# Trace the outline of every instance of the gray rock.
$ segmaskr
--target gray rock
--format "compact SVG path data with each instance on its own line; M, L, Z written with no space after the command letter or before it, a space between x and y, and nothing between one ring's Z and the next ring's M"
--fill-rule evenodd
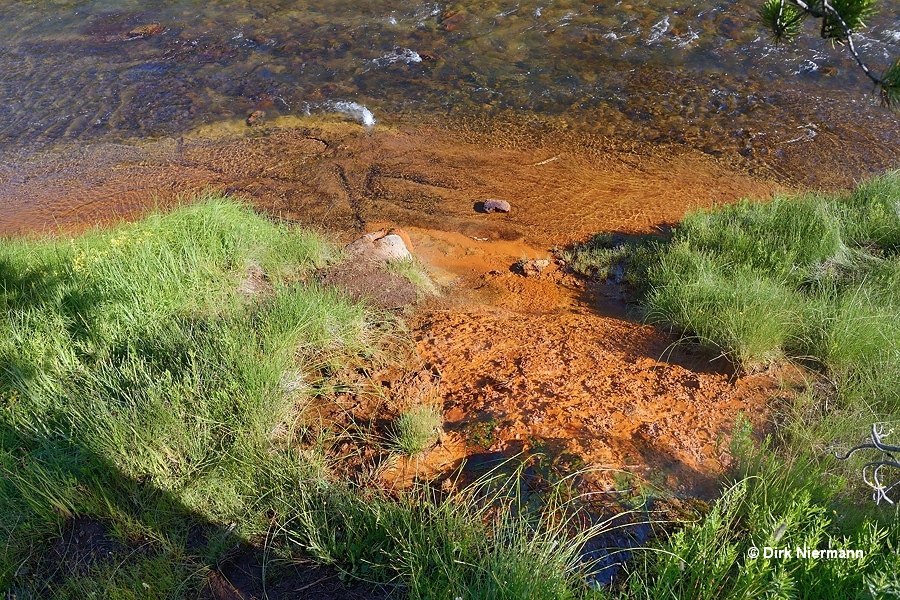
M506 213L510 212L511 206L507 201L496 199L488 199L484 201L484 211L488 213L499 212Z
M519 266L522 274L527 277L535 277L541 274L544 270L550 266L550 261L546 259L535 259L522 262Z
M363 236L352 242L345 247L345 251L353 259L360 261L385 262L410 258L411 254L402 238L395 234L389 234L384 231L377 231Z

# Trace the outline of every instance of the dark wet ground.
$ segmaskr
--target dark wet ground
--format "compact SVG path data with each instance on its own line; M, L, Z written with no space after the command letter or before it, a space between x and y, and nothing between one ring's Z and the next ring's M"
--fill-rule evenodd
M201 596L201 600L315 600L387 600L404 598L395 586L383 586L351 580L332 567L295 561L291 564L278 566L267 562L264 552L258 548L245 546L236 548L232 553L207 575L207 586Z
M294 600L300 598L308 600L385 600L402 597L395 586L383 586L350 580L335 568L301 560L283 561L272 560L262 548L240 543L232 547L219 562L208 569L199 599L204 600ZM76 517L68 520L63 526L62 535L51 544L48 552L39 562L40 586L49 586L68 577L89 575L91 569L110 564L123 564L153 550L148 543L138 546L130 547L114 537L108 523L88 517ZM39 592L50 593L50 588L39 588Z

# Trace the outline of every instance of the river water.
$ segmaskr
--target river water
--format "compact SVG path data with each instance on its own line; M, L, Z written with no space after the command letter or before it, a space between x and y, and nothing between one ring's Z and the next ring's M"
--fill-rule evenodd
M871 95L871 86L844 51L816 37L814 23L799 43L775 46L756 19L757 2L635 0L612 2L584 0L497 0L454 2L339 0L322 3L280 0L226 0L217 2L109 0L61 1L0 0L0 152L7 179L23 158L62 144L68 148L123 141L132 144L178 136L203 124L244 120L256 111L259 118L339 112L364 122L452 124L467 119L555 122L620 143L693 148L753 172L760 169L803 185L823 181L822 172L840 170L843 182L897 166L900 125ZM900 0L881 0L880 11L860 37L860 49L878 73L900 54Z

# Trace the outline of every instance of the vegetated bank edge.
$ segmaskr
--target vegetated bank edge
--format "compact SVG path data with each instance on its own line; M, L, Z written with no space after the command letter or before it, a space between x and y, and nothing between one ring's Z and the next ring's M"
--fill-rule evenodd
M735 450L744 458L737 482L705 520L671 537L666 552L648 552L632 563L629 576L613 591L586 587L579 544L604 524L580 531L563 486L535 512L519 510L515 478L489 478L449 499L424 489L392 499L372 487L339 479L331 447L342 433L320 430L295 408L340 382L347 366L365 369L386 358L385 345L398 332L389 315L351 303L314 283L309 274L337 257L321 238L264 220L237 202L207 197L193 206L70 240L6 241L0 244L5 319L0 344L0 467L2 471L0 522L7 543L0 555L0 583L17 597L195 597L209 573L243 538L266 547L269 574L286 573L300 556L336 565L351 576L392 585L383 592L414 598L557 598L620 595L624 597L737 597L745 592L790 587L812 590L808 597L833 597L870 588L875 597L895 584L897 528L861 510L837 520L829 510L847 510L846 497L819 473L834 466L790 440L825 430L787 428L776 453L745 444ZM866 550L863 562L751 562L743 557L747 545L780 533L780 545L842 543ZM102 523L106 533L90 553L73 553L59 541L83 517ZM262 271L272 289L267 294L236 294L248 272ZM648 282L656 268L663 282L666 250L659 245L659 263L648 253Z
M340 443L357 438L377 447L375 431L330 431L300 407L342 385L348 372L370 370L390 360L404 337L391 313L352 301L315 283L312 273L337 259L339 253L320 236L265 220L237 201L210 195L172 212L67 239L0 241L0 277L4 318L0 325L0 528L6 542L0 550L0 584L10 598L194 598L222 582L216 571L245 541L260 547L269 581L290 575L300 560L335 565L342 574L387 586L368 589L365 595L422 598L562 598L588 595L579 547L600 525L576 526L571 501L550 489L541 509L523 512L516 477L491 476L447 498L425 488L392 496L367 483L365 471L352 482L341 477ZM403 446L404 423L396 423L397 445Z
M790 360L805 369L808 379L790 406L781 407L775 435L756 448L747 433L736 435L738 465L733 484L703 521L670 537L663 553L647 555L644 565L632 565L632 575L623 587L628 597L735 598L763 593L814 598L897 597L900 593L900 524L896 504L867 502L873 491L861 483L863 463L887 458L875 449L859 452L844 463L834 456L869 439L874 422L884 435L900 424L900 174L893 172L864 183L848 193L830 196L812 193L796 197L778 197L766 203L750 202L692 213L667 235L637 236L603 234L559 252L573 270L591 278L630 284L635 290L634 310L640 317L675 330L683 343L700 343L724 354L741 370L752 371ZM864 559L821 561L796 555L796 548L863 550ZM793 558L748 558L751 547L790 548ZM885 488L900 480L900 468L882 472ZM885 443L897 445L896 432Z

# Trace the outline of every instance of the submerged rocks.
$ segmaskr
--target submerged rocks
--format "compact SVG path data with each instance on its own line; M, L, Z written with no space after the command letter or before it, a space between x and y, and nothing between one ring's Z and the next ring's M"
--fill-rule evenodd
M144 39L157 35L165 31L165 27L160 23L150 23L137 26L127 31L112 32L108 33L107 27L99 27L100 31L95 32L94 35L103 42L125 42Z
M121 35L121 41L128 41L147 38L160 33L166 29L159 23L152 23L138 26Z
M403 260L412 256L408 247L400 235L381 230L363 236L345 246L345 250L351 259L364 262L387 262L393 260Z

